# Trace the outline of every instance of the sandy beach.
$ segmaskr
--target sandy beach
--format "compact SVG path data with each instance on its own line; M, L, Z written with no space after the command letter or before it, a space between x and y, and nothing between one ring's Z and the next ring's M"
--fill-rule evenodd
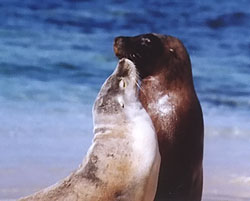
M223 137L214 135L208 135L208 132L213 132L214 129L219 132L219 128L207 128L206 129L204 164L204 180L203 201L243 201L250 200L250 193L249 189L250 185L250 180L249 173L250 165L248 161L250 151L249 140L232 137L226 140ZM41 160L38 158L26 161L26 167L24 164L20 164L20 168L16 167L10 168L0 168L0 174L1 178L0 185L0 200L8 200L15 199L19 197L27 195L54 183L60 179L66 176L79 165L87 149L87 145L83 151L81 143L85 140L83 138L72 140L72 144L74 140L74 148L68 146L68 155L67 159L63 159L63 153L59 154L56 156L40 150L39 156ZM82 144L90 144L90 139ZM221 129L221 132L225 132L228 129ZM76 156L71 158L71 154Z

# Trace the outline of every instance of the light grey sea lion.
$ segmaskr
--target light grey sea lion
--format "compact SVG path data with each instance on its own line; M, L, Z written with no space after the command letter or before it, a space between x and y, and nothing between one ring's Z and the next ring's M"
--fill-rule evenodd
M94 130L94 139L85 159L79 168L66 178L58 183L39 192L25 198L20 201L28 201L32 200L41 201L153 201L155 196L158 178L160 163L160 157L156 134L151 120L138 99L137 72L134 64L129 59L121 59L113 74L104 83L97 97L93 108Z

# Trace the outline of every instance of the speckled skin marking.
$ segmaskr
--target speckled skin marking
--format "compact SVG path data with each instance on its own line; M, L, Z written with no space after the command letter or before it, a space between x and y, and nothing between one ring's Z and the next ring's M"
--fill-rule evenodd
M141 77L141 89L139 97L142 104L152 119L157 134L161 156L161 165L158 185L156 197L155 201L200 201L202 194L203 172L202 174L203 146L203 116L199 101L196 95L193 83L192 73L190 60L187 52L181 41L174 37L157 34L144 34L132 37L117 37L114 42L114 49L115 53L118 58L129 58L135 63Z
M127 59L121 59L113 74L109 77L103 85L97 97L93 107L94 135L93 143L89 149L86 157L80 167L70 175L62 181L31 196L21 199L21 201L28 201L32 200L41 201L153 201L156 192L160 163L160 157L157 140L154 128L151 120L142 106L138 99L137 80L137 74L136 69L133 63Z

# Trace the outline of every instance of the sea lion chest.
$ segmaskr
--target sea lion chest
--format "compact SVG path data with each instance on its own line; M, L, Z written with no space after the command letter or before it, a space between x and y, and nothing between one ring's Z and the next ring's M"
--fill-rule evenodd
M158 77L150 76L142 81L141 86L140 96L140 100L143 106L151 117L159 139L163 138L169 142L173 141L175 136L172 134L175 133L178 118L177 113L178 109L178 105L181 100L179 100L174 92L168 91L167 92L166 87L159 82Z

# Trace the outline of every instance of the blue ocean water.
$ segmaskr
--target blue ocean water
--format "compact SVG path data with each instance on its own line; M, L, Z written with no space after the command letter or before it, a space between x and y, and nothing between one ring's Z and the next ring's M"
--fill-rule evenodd
M79 0L44 0L39 2L34 0L0 0L0 7L0 154L0 175L3 179L0 183L0 197L13 197L23 195L38 188L37 184L45 185L63 176L80 162L87 150L92 138L92 123L91 108L95 98L103 82L116 66L117 60L114 55L112 47L114 37L120 35L135 35L149 32L153 32L176 36L181 39L189 51L193 67L193 72L195 87L203 108L207 138L212 138L211 145L215 141L212 137L216 136L222 139L222 145L228 139L232 140L250 142L250 2L246 0L233 0L209 1L191 0L187 1L175 0L143 0L133 1L109 0L101 1ZM245 146L241 147L241 143L236 143L234 149L240 153L245 153L242 148L250 155L250 150ZM215 161L209 161L212 153L208 147L205 160L209 167ZM250 172L246 170L245 176L250 178ZM38 174L34 169L39 169ZM28 187L27 183L32 184Z

